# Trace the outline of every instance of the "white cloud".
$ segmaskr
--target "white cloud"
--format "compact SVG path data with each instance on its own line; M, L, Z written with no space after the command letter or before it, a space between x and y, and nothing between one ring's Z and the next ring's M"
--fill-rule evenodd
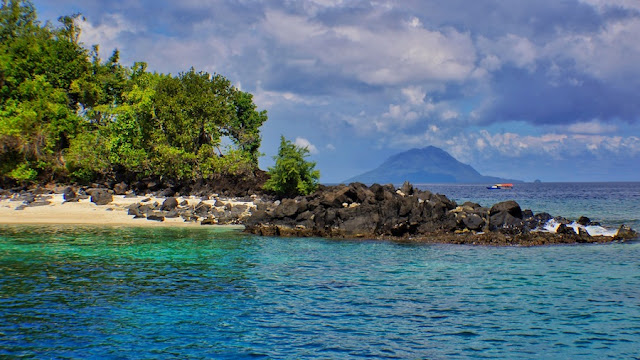
M300 57L314 57L321 64L332 68L336 76L353 77L365 83L375 85L394 85L423 82L463 81L469 77L474 69L475 57L475 50L469 34L450 29L439 31L431 31L418 26L400 27L367 27L365 23L342 24L331 26L316 21L305 16L295 15L273 10L268 10L261 28L281 46Z
M508 34L495 39L490 39L481 36L476 43L482 53L486 54L479 65L489 72L497 70L505 63L509 63L517 67L526 69L532 72L536 67L536 61L538 57L538 51L534 43L527 38L512 34Z
M410 104L417 105L423 104L426 96L426 93L421 86L410 86L402 89L402 93L408 100Z
M412 17L408 23L408 27L409 26L413 28L419 28L423 26L423 25L419 18L415 17Z
M99 45L101 50L101 57L110 56L112 51L117 48L120 49L126 46L124 42L119 38L126 33L139 33L145 29L139 25L132 23L121 14L105 14L98 25L94 25L90 20L85 18L76 21L81 30L80 40L85 46L89 48L94 45Z
M636 0L578 0L581 2L591 5L600 11L606 10L608 8L612 8L616 7L630 9L640 10L640 3Z
M261 84L259 81L253 94L254 96L254 102L259 108L266 109L270 108L278 104L299 104L311 106L316 106L327 105L328 101L322 97L314 96L305 96L286 91L283 92L279 91L268 91L263 89Z
M557 160L574 157L587 152L602 157L612 154L618 154L626 156L635 156L640 154L640 138L633 136L624 137L620 136L586 135L578 135L550 133L535 136L512 133L490 133L485 130L477 132L458 134L448 137L429 131L419 134L397 134L388 145L403 148L418 146L433 145L445 149L462 162L480 164L486 161L492 161L499 158L504 159L553 159Z
M582 122L573 124L568 127L568 131L572 133L583 134L590 134L594 135L606 133L612 133L617 131L617 126L610 124L603 124L597 120L593 120L589 122Z
M300 147L308 149L311 154L318 154L319 152L316 146L311 143L310 141L305 138L300 137L296 137L294 144Z
M640 70L637 65L640 61L640 42L638 42L638 34L640 34L640 17L632 18L609 22L594 33L563 33L555 40L547 44L543 50L545 54L549 59L561 61L568 60L575 62L578 69L596 78L606 81L627 82L640 76Z

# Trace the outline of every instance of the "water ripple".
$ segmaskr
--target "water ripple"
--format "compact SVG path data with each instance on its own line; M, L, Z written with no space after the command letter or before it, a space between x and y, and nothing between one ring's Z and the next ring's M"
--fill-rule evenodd
M206 229L159 229L2 227L0 234L0 357L95 358L119 359L174 358L258 359L427 358L433 359L572 358L634 358L640 336L640 279L637 275L640 244L621 244L533 248L494 248L441 245L409 246L383 242L258 238L235 232L222 232Z

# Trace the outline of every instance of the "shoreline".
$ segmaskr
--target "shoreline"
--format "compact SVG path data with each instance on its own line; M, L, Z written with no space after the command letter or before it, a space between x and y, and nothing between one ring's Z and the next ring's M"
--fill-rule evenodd
M211 228L235 230L262 236L385 240L406 242L503 246L534 246L558 244L601 243L638 239L638 233L623 225L616 231L610 231L584 217L572 222L562 217L554 217L546 213L535 214L530 210L524 210L513 200L498 203L489 208L470 202L459 205L442 195L416 189L409 182L397 189L392 186L375 184L370 187L359 183L328 187L308 196L278 200L261 198L255 195L239 198L220 196L216 194L165 196L165 191L140 195L129 192L125 195L113 195L115 191L102 188L80 189L78 195L71 187L0 194L0 225L29 226L104 226L150 228Z
M128 207L133 204L139 203L143 200L149 199L148 203L163 203L164 197L143 196L127 197L123 195L114 195L112 202L106 205L96 205L88 199L82 199L76 202L65 202L62 194L42 195L50 203L34 206L27 206L20 210L15 209L24 206L22 201L11 199L0 199L0 225L97 225L120 226L151 227L195 227L202 228L207 227L244 229L244 225L202 225L198 222L186 222L181 218L167 218L163 221L153 221L143 218L135 218L128 214ZM178 197L179 201L186 201L190 204L202 201L193 197ZM217 200L204 200L203 202L213 205Z

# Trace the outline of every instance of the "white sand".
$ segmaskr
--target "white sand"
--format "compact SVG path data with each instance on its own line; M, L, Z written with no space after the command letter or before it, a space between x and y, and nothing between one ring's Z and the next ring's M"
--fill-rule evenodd
M201 226L199 222L184 222L182 218L166 218L164 222L148 220L144 218L136 219L127 214L127 207L132 204L140 202L147 197L140 196L129 198L122 196L114 195L111 203L107 205L96 205L88 199L84 199L77 202L64 202L62 194L51 194L44 197L51 196L50 205L30 207L26 207L22 210L15 210L18 206L23 205L23 201L0 200L0 224L73 224L96 225L113 225L190 227ZM201 200L191 197L177 198L178 202L185 200L191 205L197 204ZM157 202L161 205L164 199L151 197L150 204ZM204 201L210 205L216 204L215 200ZM219 201L225 203L230 201Z

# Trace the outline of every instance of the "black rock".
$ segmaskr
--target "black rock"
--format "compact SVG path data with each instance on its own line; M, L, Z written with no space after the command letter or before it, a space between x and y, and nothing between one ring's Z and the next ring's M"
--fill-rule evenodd
M172 189L171 188L167 188L157 193L158 198L159 197L172 197L174 196L176 192Z
M136 193L134 191L130 190L125 193L125 198L133 198L137 197Z
M405 181L402 186L399 190L404 194L408 196L414 194L414 187L407 181Z
M162 210L169 211L175 209L178 205L177 199L173 197L169 197L165 199L160 209Z
M621 225L613 239L619 240L623 240L636 239L640 237L640 234L628 226L623 224L624 225Z
M72 187L66 187L63 192L63 198L65 202L71 202L78 201L77 195L75 191L74 191Z
M591 221L588 217L582 216L578 219L577 223L580 225L585 226L590 225Z
M568 234L573 235L577 234L574 228L566 225L567 224L560 224L556 230L556 233L559 234Z
M19 200L28 205L29 204L35 201L36 196L33 193L27 192L20 194Z
M501 202L494 205L492 207L490 210L490 216L494 215L498 213L507 213L516 218L521 219L523 218L523 214L521 209L518 203L512 200L509 201Z
M131 215L135 217L133 218L145 218L146 216L144 211L143 208L144 205L138 204L133 204L129 206L128 211L128 215Z
M113 190L116 195L126 195L128 189L128 185L124 182L119 182L121 183L116 184L113 186Z
M177 209L174 208L174 209L167 211L165 215L164 214L165 218L176 218L180 216L180 215Z
M211 209L211 205L208 204L201 201L201 202L196 205L194 209L194 213L199 217L204 218L206 218L209 213Z
M49 205L52 203L50 201L42 200L38 200L29 204L28 207L32 207L45 206Z
M147 216L147 220L158 221L160 221L161 222L165 220L165 218L163 215L155 213L150 214L152 215Z
M295 199L283 199L279 206L274 210L274 216L278 218L282 218L289 217L287 218L295 217L296 214L303 211L299 211L299 205Z
M470 230L479 231L483 228L485 224L485 220L481 217L478 215L474 213L473 213L463 218L463 222L466 228Z
M113 196L111 193L104 189L94 189L91 193L91 200L89 200L97 205L106 205L113 201Z

